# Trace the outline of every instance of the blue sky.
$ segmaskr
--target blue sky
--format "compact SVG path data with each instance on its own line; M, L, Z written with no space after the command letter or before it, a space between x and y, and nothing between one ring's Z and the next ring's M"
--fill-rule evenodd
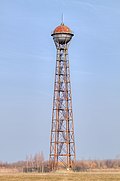
M49 142L51 123L54 78L56 55L56 49L51 36L51 32L61 23L61 16L64 12L64 23L72 29L75 35L72 40L69 50L73 103L74 120L75 128L75 136L77 155L77 159L99 159L114 158L120 155L120 76L120 0L60 0L62 1L54 0L33 0L1 0L0 3L0 160L6 161L10 162L25 159L27 154L35 154L36 152L43 151L46 159L48 159L49 153Z

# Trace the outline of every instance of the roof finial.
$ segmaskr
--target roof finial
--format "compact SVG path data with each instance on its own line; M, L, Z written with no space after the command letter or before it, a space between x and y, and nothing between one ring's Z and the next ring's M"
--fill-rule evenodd
M62 21L61 25L64 25L64 14L62 12Z

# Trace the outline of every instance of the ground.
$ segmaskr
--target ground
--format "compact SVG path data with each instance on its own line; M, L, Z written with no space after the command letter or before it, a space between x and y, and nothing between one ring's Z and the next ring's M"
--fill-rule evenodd
M91 172L85 173L64 173L60 172L62 173L50 173L38 174L34 173L30 174L29 173L25 174L21 173L13 173L15 174L9 173L11 174L5 173L0 173L0 181L120 181L120 172L99 172L95 173Z

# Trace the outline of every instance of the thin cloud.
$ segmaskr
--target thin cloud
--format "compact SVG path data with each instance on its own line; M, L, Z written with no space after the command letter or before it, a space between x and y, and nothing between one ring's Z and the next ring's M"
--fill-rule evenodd
M78 4L80 5L80 3L82 8L82 5L88 6L93 9L96 10L96 9L92 2L88 1L90 2L86 1L74 0L71 0L72 3L75 4L79 5ZM63 2L66 2L66 4L70 2L70 1L66 0Z

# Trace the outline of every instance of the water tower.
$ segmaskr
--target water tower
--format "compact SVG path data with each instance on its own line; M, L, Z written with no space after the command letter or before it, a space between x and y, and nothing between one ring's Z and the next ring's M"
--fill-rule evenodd
M57 49L56 62L55 76L54 89L53 105L52 118L51 134L50 141L50 159L49 157L50 164L52 169L57 170L57 169L64 168L68 170L72 168L74 164L76 155L75 152L74 130L73 116L72 105L71 86L70 81L70 71L69 66L68 49L70 41L74 35L70 28L61 23L62 24L55 28L51 35L52 36Z

